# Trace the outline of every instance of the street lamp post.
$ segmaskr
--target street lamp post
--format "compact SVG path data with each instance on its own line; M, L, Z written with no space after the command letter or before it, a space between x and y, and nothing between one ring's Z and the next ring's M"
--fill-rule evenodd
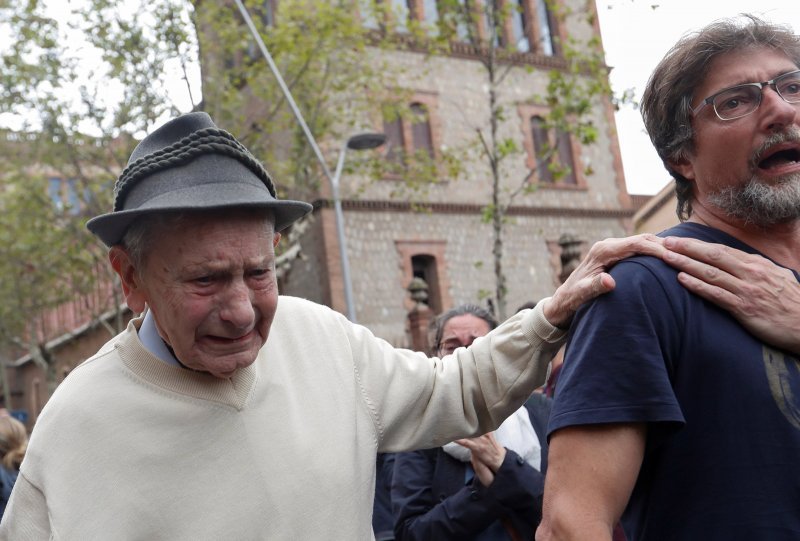
M342 278L344 286L347 316L351 322L356 322L356 317L349 263L344 230L343 214L339 186L346 155L348 149L357 150L363 150L376 148L382 145L386 140L385 134L379 133L361 133L349 137L342 147L334 174L331 178L331 188L334 205L337 235L342 271Z
M371 133L365 133L353 135L347 140L340 153L335 175L332 176L319 148L272 57L257 30L242 0L234 0L240 12L268 65L275 76L282 91L319 162L324 173L331 183L335 209L336 222L347 308L347 316L350 321L355 322L355 314L349 265L344 237L344 228L341 204L339 193L339 181L347 149L360 150L375 148L384 143L386 139L385 134Z

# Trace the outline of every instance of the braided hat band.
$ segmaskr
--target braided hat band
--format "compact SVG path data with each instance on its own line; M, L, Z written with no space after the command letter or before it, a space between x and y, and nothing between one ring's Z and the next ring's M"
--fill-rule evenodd
M201 212L225 210L232 212L242 208L261 208L271 211L277 233L310 212L313 207L306 202L278 199L270 176L258 160L229 133L218 128L206 112L193 112L181 115L169 121L143 138L133 151L126 167L117 179L114 190L114 204L111 212L97 216L87 222L87 227L109 247L121 243L126 232L135 220L153 215L174 212Z
M254 158L250 152L229 133L217 128L206 128L192 133L169 146L146 155L129 164L120 175L114 187L114 211L122 210L124 201L127 194L138 181L159 171L185 164L198 156L214 153L225 155L238 160L247 167L264 183L272 197L277 197L275 189L270 176L261 164Z

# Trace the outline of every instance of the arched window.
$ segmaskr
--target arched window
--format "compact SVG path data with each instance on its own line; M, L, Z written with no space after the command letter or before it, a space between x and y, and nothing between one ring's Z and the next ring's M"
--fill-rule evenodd
M547 0L532 0L536 2L536 7L537 43L536 51L548 56L557 55L556 43L554 34L557 27L555 19L547 4Z
M389 108L384 112L383 127L383 131L386 136L386 160L399 164L402 160L402 156L405 148L405 141L402 118L395 109Z
M550 162L547 158L552 152L549 144L547 131L545 127L545 122L543 118L537 115L530 118L530 125L533 138L537 173L539 181L543 183L553 183L553 176L552 172L548 166Z
M383 122L383 131L387 137L385 156L389 164L389 175L403 176L405 167L420 163L420 157L424 164L426 155L432 162L426 165L431 165L439 158L436 150L438 137L436 119L436 96L430 93L417 92L412 94L408 102L401 98L397 101L384 104L382 108Z
M420 278L425 281L428 286L428 305L434 313L438 313L453 306L449 291L449 283L447 275L446 254L446 241L431 239L425 240L416 239L412 240L395 240L400 266L402 268L401 285L405 294L409 283L414 278ZM413 303L408 295L404 294L403 302L407 310L413 308Z
M411 121L412 145L414 152L423 151L427 152L430 158L434 157L432 136L431 129L427 107L423 104L419 103L412 103L410 107L411 111Z
M528 20L526 8L527 4L526 0L515 0L511 2L511 23L513 46L517 51L524 52L529 52L531 48L530 45L530 33L527 22Z
M570 134L560 130L556 132L555 147L550 144L551 139L548 132L544 118L538 115L530 117L530 126L533 142L537 173L539 181L543 183L556 183L556 170L558 174L558 184L577 185L575 170L574 156Z

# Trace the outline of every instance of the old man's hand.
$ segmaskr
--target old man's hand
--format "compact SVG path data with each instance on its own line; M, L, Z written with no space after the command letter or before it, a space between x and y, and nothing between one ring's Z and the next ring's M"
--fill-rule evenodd
M644 234L623 238L612 238L596 242L583 260L547 302L543 309L545 317L552 325L563 328L568 327L577 309L585 302L601 294L612 290L615 286L614 280L607 272L612 266L622 259L635 255L646 255L661 257L665 251L663 246L664 240L652 234Z

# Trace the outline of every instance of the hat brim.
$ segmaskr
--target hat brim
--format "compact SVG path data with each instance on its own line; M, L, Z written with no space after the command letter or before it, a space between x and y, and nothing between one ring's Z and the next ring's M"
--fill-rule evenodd
M290 200L264 199L265 190L257 186L241 183L221 182L189 187L165 193L148 201L138 208L107 213L93 218L87 222L87 228L109 247L119 244L128 228L137 218L149 214L172 212L228 209L232 211L238 208L261 208L270 210L274 213L275 231L279 232L310 212L314 208L309 203Z

